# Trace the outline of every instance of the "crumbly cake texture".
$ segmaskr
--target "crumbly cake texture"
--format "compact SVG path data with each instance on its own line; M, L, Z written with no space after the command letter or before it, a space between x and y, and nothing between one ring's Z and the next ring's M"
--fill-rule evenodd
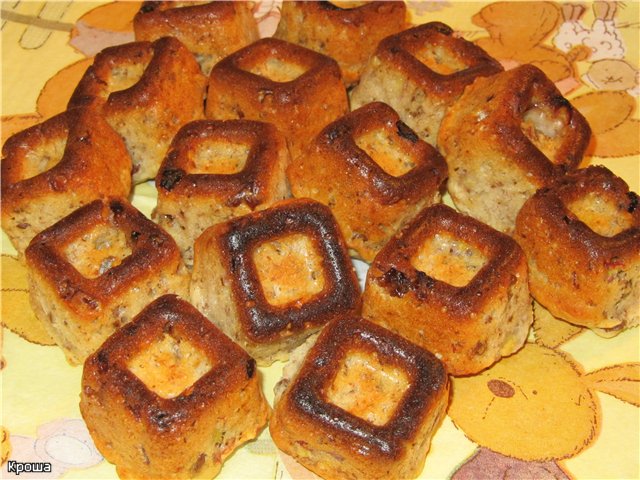
M128 197L131 186L131 160L121 138L105 121L101 116L91 109L81 108L69 110L42 123L15 134L6 141L2 149L1 178L2 208L2 228L7 234L21 259L29 243L35 235L81 206L99 198L109 195Z
M518 212L527 198L557 177L577 168L590 141L590 128L583 116L563 97L552 82L538 68L531 65L524 65L489 78L478 78L448 112L442 123L438 144L449 166L448 189L457 208L505 233L512 233Z
M631 192L624 181L603 166L591 166L565 175L545 188L538 190L524 205L518 215L514 237L524 249L528 260L531 293L538 302L543 305L555 316L590 329L603 336L613 336L640 323L640 210L637 193Z
M369 58L381 40L386 37L404 30L408 26L405 2L389 1L378 1L368 2L352 7L343 8L328 1L286 1L282 3L281 16L274 37L311 49L335 59L339 64L345 84L349 86L356 84Z
M380 101L388 104L398 112L402 120L414 130L422 140L436 146L440 124L446 112L475 78L490 76L503 70L499 63L474 44L454 35L454 31L447 25L437 22L430 22L409 29L383 39L369 60L358 85L351 91L350 98L352 110L374 101Z
M267 422L270 410L260 387L260 375L253 359L212 324L190 304L171 295L166 295L151 303L130 323L112 335L84 364L80 408L83 417L98 449L116 468L120 478L213 478L220 470L223 462L240 445L256 437Z
M426 209L384 247L374 260L368 272L363 297L363 317L392 330L432 352L446 364L449 373L456 376L474 374L488 367L504 356L510 355L522 347L533 320L532 307L529 294L526 258L522 250L513 239L443 204L439 204Z
M293 200L278 203L268 209L224 222L210 227L196 240L190 290L191 303L251 354L260 365L268 365L277 360L287 360L290 351L332 319L346 314L359 314L361 303L360 288L343 239L335 220L326 206L308 199Z
M286 140L273 125L262 122L245 120L212 121L202 120L189 123L180 130L174 139L156 178L158 201L153 216L174 238L180 247L185 263L190 267L193 263L193 245L197 237L209 226L239 216L263 209L290 196L285 173L289 158Z
M224 120L229 119L250 119L273 123L287 138L292 158L296 157L307 143L317 135L319 131L332 121L347 113L349 109L347 96L338 64L331 58L303 47L274 38L264 38L228 56L215 65L210 74L205 112L207 118Z
M251 2L233 1L219 1L197 4L187 4L170 1L144 1L133 21L136 41L154 41L166 36L176 37L194 54L204 74L208 75L213 65L226 56L259 39L257 23L252 13L252 6Z
M384 103L374 102L344 116L324 128L302 155L293 160L287 171L293 196L312 198L330 207L340 226L348 246L369 263L397 230L427 206L440 201L447 174L447 165L435 148L423 141L402 121L394 110Z
M384 328L362 319L345 317L333 321L324 328L295 376L276 404L270 424L271 435L277 447L323 478L414 478L422 471L432 436L439 425L448 405L449 383L444 366L434 355Z
M69 363L73 365L81 364L89 354L93 353L110 334L128 322L152 300L164 294L171 293L186 296L188 292L188 278L177 245L167 233L120 197L95 201L80 208L36 236L25 251L31 307L49 334L62 349Z
M99 53L78 84L69 102L69 107L91 105L98 107L108 122L123 138L133 162L133 182L138 183L155 177L171 140L182 125L190 121L202 118L206 80L193 56L180 41L172 37L165 37L153 42L135 42L106 48Z

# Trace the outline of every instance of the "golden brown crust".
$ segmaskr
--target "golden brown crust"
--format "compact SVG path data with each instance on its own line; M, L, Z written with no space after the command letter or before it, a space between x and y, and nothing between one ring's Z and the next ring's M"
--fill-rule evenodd
M264 38L227 57L214 66L210 75L205 113L208 118L217 119L245 118L273 123L287 137L293 158L300 153L304 144L325 126L348 111L348 102L345 88L342 82L339 68L335 60L303 47L273 38ZM272 73L277 73L274 81Z
M160 262L176 261L176 246L171 237L123 199L112 198L102 201L96 201L77 210L37 236L29 247L26 253L28 264L34 266L53 283L57 284L59 293L66 301L69 307L84 313L95 309L101 304L108 303L112 296L117 295L130 288L132 283L139 277L148 275L148 265ZM61 252L62 248L85 231L104 223L111 224L125 232L131 243L132 255L123 261L120 265L108 270L105 274L90 280L83 276L65 260Z
M286 148L283 137L272 124L248 120L232 120L224 121L203 120L188 123L175 136L156 179L156 186L160 196L179 195L189 199L195 196L220 197L222 202L229 207L236 207L242 203L253 209L268 200L270 195L269 188L273 186L269 173L276 174L273 171L282 160L282 149ZM247 146L249 150L244 166L240 171L233 173L212 173L190 172L194 157L198 154L199 148L205 148L208 142L217 142L233 145Z
M342 8L327 1L286 1L282 3L281 18L274 37L306 47L336 59L340 66L343 78L347 86L356 84L368 59L382 39L407 27L405 2L389 1L372 1L350 8Z
M509 237L444 205L440 204L427 208L381 250L369 269L363 299L363 316L400 334L438 355L453 375L473 374L489 366L503 356L513 353L522 346L532 321L532 313L527 284L527 265L522 249ZM436 273L421 271L412 262L426 241L438 234L463 242L479 252L486 260L468 282L458 286L437 278Z
M518 210L529 196L558 176L577 168L589 143L590 129L585 119L562 95L542 71L532 65L525 65L489 78L478 78L465 92L447 114L442 123L439 138L439 144L450 170L449 190L458 208L502 231L512 231ZM528 123L527 118L530 113L539 117ZM501 175L511 175L508 179Z
M2 150L1 178L2 192L2 226L21 257L32 238L38 233L77 208L98 198L111 195L127 197L131 187L131 160L120 137L95 110L85 108L71 109L40 124L22 131L8 139Z
M119 473L147 478L210 478L219 471L222 461L242 442L254 437L266 423L269 409L260 389L258 372L254 360L189 304L169 294L158 299L145 308L133 321L112 335L84 364L80 409L97 446L109 461L116 464ZM153 391L129 369L131 360L167 334L180 342L189 342L212 366L197 381L175 397L166 398ZM244 430L232 445L224 445L218 437L225 438L224 424L217 419L240 414L244 415Z
M598 333L610 336L639 323L640 313L640 212L638 197L623 180L604 167L592 166L565 175L539 191L526 202L518 215L514 237L522 246L528 258L530 273L531 294L554 315L576 324L592 328ZM597 217L595 225L590 225L590 217ZM579 203L586 206L572 208Z
M293 161L287 171L292 191L295 196L312 198L328 205L339 222L349 247L355 249L363 259L370 261L395 232L423 208L439 200L440 192L447 175L447 166L440 154L432 147L418 138L391 107L379 102L373 102L344 116L324 128L303 154ZM402 168L397 176L387 172L376 160L382 161L385 156L396 166L399 162ZM361 139L377 135L376 141L370 142L371 150L376 149L374 158L361 147Z
M301 368L276 405L270 425L270 432L277 446L323 478L413 478L422 470L431 437L445 412L448 401L449 383L444 366L434 355L387 330L365 320L344 317L335 320L326 326L307 355ZM398 368L406 375L409 385L387 421L381 425L372 423L336 405L326 398L326 393L342 364L356 352L373 356L382 364ZM377 392L359 392L374 396Z
M219 1L205 3L161 1L144 1L133 21L134 30L137 41L153 41L166 36L176 37L196 56L204 74L208 75L213 65L226 56L259 39L258 29L249 2Z
M286 140L273 125L262 122L243 120L213 121L200 120L185 125L174 138L156 178L158 202L154 215L160 225L173 235L180 247L187 265L191 266L193 262L193 245L196 239L207 227L250 212L263 209L289 196L289 191L285 173L289 158ZM237 161L240 168L228 168L225 172L222 166L239 151ZM198 157L203 157L200 169L198 163Z
M182 125L203 116L203 105L206 80L193 56L180 41L172 37L165 37L153 42L135 42L107 48L100 52L79 83L70 99L69 106L92 105L98 106L109 123L124 139L134 163L133 179L136 183L155 177L165 152L172 138Z
M352 109L373 101L382 101L393 107L404 121L425 141L435 146L441 121L446 111L462 93L465 87L478 77L490 76L503 70L500 64L477 46L455 35L451 28L439 22L429 22L390 36L381 41L370 59L359 84L350 94Z
M281 201L266 210L236 218L209 228L197 240L195 246L195 258L191 288L192 302L215 323L223 321L216 309L211 310L209 297L224 294L230 295L236 315L233 326L221 325L222 329L234 338L260 362L274 360L270 358L286 345L289 349L303 342L305 338L332 319L345 314L358 314L361 302L358 282L337 224L326 205L307 199ZM311 242L320 259L320 273L324 279L324 288L304 301L297 300L280 305L270 304L264 293L253 256L257 247L266 242L281 239L294 234L301 234ZM221 282L214 274L211 263L222 262ZM296 345L287 345L293 340Z
M145 303L165 293L185 294L187 280L177 246L170 236L122 198L109 198L95 201L80 208L36 236L25 252L29 278L32 308L55 340L63 349L69 361L74 364L80 363L113 331L140 311L139 302ZM104 227L121 232L131 253L123 258L120 263L100 269L99 275L89 278L79 271L66 254L68 246L79 241L94 228Z
M391 63L399 69L431 95L449 99L456 99L461 95L465 87L474 81L478 77L484 77L493 75L503 70L498 62L474 44L454 35L454 31L448 26L439 22L429 22L393 35L381 41L376 50L376 55L383 60ZM431 48L441 47L449 52L458 61L464 64L464 69L446 74L438 72L416 58L418 51L427 45Z

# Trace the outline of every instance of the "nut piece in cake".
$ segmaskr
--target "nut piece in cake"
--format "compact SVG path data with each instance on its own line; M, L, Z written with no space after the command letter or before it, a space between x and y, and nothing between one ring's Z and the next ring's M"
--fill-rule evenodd
M555 316L575 324L587 327L604 336L613 336L640 323L640 209L637 193L631 192L624 181L603 166L591 166L565 175L545 188L541 189L526 202L518 215L514 237L521 245L528 259L530 289L534 298Z
M364 70L360 83L351 93L351 108L355 109L374 100L389 104L398 112L403 121L413 129L421 139L436 146L440 124L445 113L475 78L490 76L502 71L500 64L477 46L455 35L451 28L441 23L430 22L388 37L381 41Z
M365 478L415 478L422 471L432 437L445 413L448 404L449 384L444 366L434 355L384 328L362 319L345 317L334 320L323 329L318 339L306 356L301 367L276 404L270 424L271 436L278 447L306 467L324 478L358 479Z
M121 137L94 110L82 108L69 110L14 135L5 142L2 151L1 175L2 225L21 259L27 246L34 236L81 206L99 198L112 195L128 197L131 187L131 161Z
M192 304L250 353L260 365L270 365L273 361L287 359L290 351L332 319L342 315L360 313L360 288L337 223L326 206L308 199L283 201L268 209L224 222L208 228L196 241L194 249L194 262L190 290Z
M282 3L281 16L274 37L308 48L334 58L340 66L343 78L347 86L356 84L370 56L383 38L401 31L407 27L406 14L406 6L404 2L392 1L355 2L356 5L343 7L327 1L286 1Z
M188 278L177 245L167 233L122 199L110 198L93 202L80 208L36 236L26 250L26 257L31 307L47 331L64 352L69 363L75 365L82 363L88 355L95 351L111 333L129 321L152 300L168 292L186 296L188 289Z
M307 143L316 136L323 127L348 112L348 100L339 67L335 60L306 48L273 38L264 38L228 56L215 65L210 74L205 114L210 119L251 119L272 123L287 137L292 158L296 157Z
M263 209L289 196L285 172L289 157L286 140L273 125L261 122L245 120L211 121L202 120L189 123L180 130L173 141L156 179L158 201L154 216L158 223L172 235L180 247L186 264L191 267L193 260L193 245L197 237L209 226L257 210Z
M447 173L447 165L435 148L423 141L401 120L396 112L386 104L374 102L348 114L327 126L300 156L293 160L287 172L294 196L312 198L330 207L340 225L348 246L369 263L396 231L425 207L439 201Z
M223 462L239 445L256 437L268 421L269 409L260 387L259 373L254 360L188 303L167 294L147 306L133 321L116 332L84 363L80 410L98 450L114 465L121 478L213 478L220 470Z
M525 65L489 78L479 78L468 88L447 114L442 123L439 139L439 146L449 166L448 189L457 208L505 233L512 233L518 211L528 197L558 176L577 168L589 143L590 129L585 119L560 93L542 71L531 65Z
M133 23L136 41L154 41L166 36L176 37L194 54L204 74L208 75L214 64L224 57L259 39L257 24L253 16L251 3L238 1L186 2L162 1L145 1L134 18Z
M203 117L203 106L206 80L193 56L180 41L172 37L166 37L153 42L135 42L107 48L98 54L80 81L69 102L69 106L88 105L98 105L109 124L123 137L133 162L133 182L138 183L155 177L171 140L181 126L190 121Z
M384 326L436 354L445 364L452 375L465 375L477 373L500 359L517 351L525 342L533 317L528 285L526 257L516 242L509 237L445 205L441 204L427 208L381 250L368 271L363 299L363 317Z

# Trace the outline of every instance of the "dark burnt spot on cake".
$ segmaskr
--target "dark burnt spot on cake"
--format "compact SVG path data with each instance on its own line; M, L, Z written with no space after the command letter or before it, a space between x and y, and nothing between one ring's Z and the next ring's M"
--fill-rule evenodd
M382 276L383 283L387 285L390 291L392 296L403 297L411 288L411 280L402 272L392 267Z
M332 11L337 11L342 10L340 7L330 2L330 1L323 0L319 2L319 5L321 9Z
M175 187L177 183L181 181L186 174L184 170L180 169L168 169L163 171L161 176L160 187L168 191L170 191Z
M158 9L160 2L154 1L145 1L140 8L139 12L144 14L146 13L150 13Z
M397 131L400 136L414 143L418 142L419 138L417 135L407 124L400 120L396 122Z
M350 127L342 123L337 123L331 128L330 128L326 134L326 138L328 139L329 143L331 143L349 133Z
M443 23L439 22L431 22L428 26L441 34L449 36L453 34L454 30L449 26Z
M431 277L425 273L421 271L417 271L415 286L416 293L419 299L423 299L426 298L426 294L434 288L436 280Z
M571 109L571 105L570 103L564 96L560 95L556 95L552 97L551 98L549 102L552 107L557 109L562 108L567 108Z
M111 210L115 215L119 215L123 213L125 209L122 203L118 201L112 201L109 206Z
M94 357L95 359L94 363L96 364L98 371L102 374L106 373L109 369L109 356L107 350L100 350L96 356Z
M638 207L639 199L638 195L634 192L629 191L627 195L629 199L629 205L627 209L628 213L633 213L637 208Z
M252 358L250 358L246 363L246 368L247 378L250 379L254 376L256 368L256 361Z
M171 429L172 424L179 418L179 414L175 413L173 414L167 411L150 407L149 418L152 423L157 426L159 430L164 431Z
M236 207L243 203L253 210L262 203L261 187L258 181L250 181L244 185L242 189L228 199L225 204L230 207Z

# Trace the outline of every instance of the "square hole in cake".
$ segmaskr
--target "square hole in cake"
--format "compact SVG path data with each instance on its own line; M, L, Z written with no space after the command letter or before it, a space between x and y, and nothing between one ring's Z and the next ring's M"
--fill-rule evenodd
M64 247L63 253L69 263L82 275L86 278L97 278L110 269L118 265L132 253L125 231L110 225L98 225L87 231Z
M258 275L259 281L268 304L278 306L297 301L303 303L324 290L325 280L322 260L312 239L302 234L291 234L271 241L263 242L254 249L252 256Z
M448 75L468 69L467 65L463 62L447 48L441 45L425 45L412 52L413 56L435 73L442 75Z
M569 121L567 109L563 108L557 108L553 109L543 104L537 105L534 100L531 105L523 111L520 127L523 133L533 144L539 150L553 163L561 163L566 159L558 158L556 154L562 144L563 136Z
M198 147L190 156L190 173L197 174L232 174L237 173L243 170L246 164L250 150L250 146L246 144L211 140L202 143Z
M411 264L415 269L423 272L431 277L457 287L466 286L486 263L488 259L479 249L461 240L446 234L437 233L424 241L419 249L411 259Z
M354 139L357 146L366 153L372 159L388 174L395 177L401 176L413 169L416 165L414 159L400 148L397 137L390 132L384 129L377 129L358 136Z
M581 221L587 225L590 229L599 235L606 237L612 237L632 227L633 225L633 217L625 210L620 210L614 202L594 192L590 192L585 195L567 204L566 208Z
M67 141L67 136L65 135L60 137L51 139L41 143L27 153L21 166L21 179L24 180L34 177L51 169L61 161L64 155Z
M142 59L140 61L117 65L109 72L107 89L106 93L107 95L111 93L128 89L137 83L141 78L151 60L150 55L148 58Z
M265 60L258 62L245 62L241 67L246 71L266 78L272 81L282 83L292 81L305 73L308 69L296 63L280 59L276 57L270 57Z
M127 368L151 390L161 397L168 399L177 397L205 375L213 366L208 357L186 340L164 333L162 337L154 342L127 362Z
M395 365L381 362L377 354L355 350L346 352L335 377L324 393L326 401L368 422L378 426L385 425L393 415L410 383L406 373Z

